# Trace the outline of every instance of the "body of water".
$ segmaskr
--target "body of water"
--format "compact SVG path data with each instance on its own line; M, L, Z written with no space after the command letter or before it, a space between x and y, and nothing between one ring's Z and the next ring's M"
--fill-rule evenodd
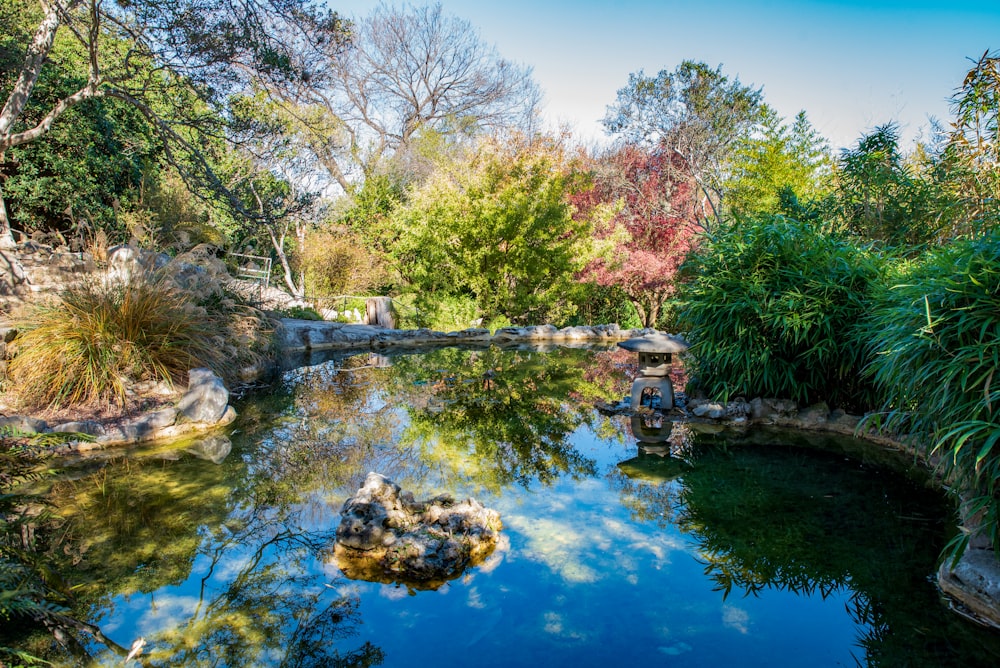
M620 666L996 666L1000 660L1000 637L973 625L947 609L933 583L937 560L953 524L952 509L921 473L895 454L850 439L761 430L701 432L688 426L662 429L675 456L638 447L628 417L602 415L594 406L627 395L631 357L623 352L558 349L547 353L493 349L444 349L421 354L336 356L289 370L270 392L242 400L232 434L176 448L131 451L64 465L47 495L57 516L36 530L54 566L75 588L78 613L108 637L104 644L84 635L73 660L43 637L24 640L24 646L65 664L121 665L123 651L140 637L146 642L140 661L149 666ZM379 583L349 580L336 566L331 549L342 503L360 486L369 471L379 471L422 499L442 492L474 497L500 512L504 529L490 557L434 590L413 582Z

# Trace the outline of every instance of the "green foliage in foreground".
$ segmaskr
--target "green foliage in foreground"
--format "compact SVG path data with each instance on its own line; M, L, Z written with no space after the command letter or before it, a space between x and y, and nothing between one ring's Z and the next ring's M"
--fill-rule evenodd
M697 386L713 397L758 396L788 398L806 404L824 400L832 405L853 408L868 402L872 388L860 379L864 351L854 342L853 327L866 312L868 292L881 280L882 264L872 253L820 232L816 227L777 216L738 221L713 233L681 270L689 281L680 289L678 323L691 342L692 374Z
M27 504L38 503L40 499L13 492L20 486L38 479L44 474L39 470L40 456L23 438L5 429L0 430L0 621L5 629L28 623L60 625L68 620L65 604L67 600L60 578L48 569L33 548L33 527L47 519L47 512L29 512ZM24 652L3 646L0 640L0 665L39 665L44 662Z
M938 458L954 489L963 497L967 522L971 518L1000 551L1000 378L994 376L1000 364L1000 234L994 233L981 239L954 242L902 270L894 285L878 294L864 334L872 354L868 371L885 399L884 412L869 417L869 424L908 435Z

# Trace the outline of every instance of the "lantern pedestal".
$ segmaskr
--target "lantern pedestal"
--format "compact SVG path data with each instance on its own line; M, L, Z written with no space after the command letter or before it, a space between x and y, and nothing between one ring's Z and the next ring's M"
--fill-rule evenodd
M631 408L636 409L643 405L643 395L647 394L650 398L647 404L653 409L652 398L658 394L660 398L660 404L658 408L663 411L671 410L674 405L674 394L671 380L664 376L638 376L633 382L631 392Z

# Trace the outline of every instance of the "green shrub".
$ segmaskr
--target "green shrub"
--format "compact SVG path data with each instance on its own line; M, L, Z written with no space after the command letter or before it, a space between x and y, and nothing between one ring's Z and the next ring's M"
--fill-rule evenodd
M569 325L591 325L617 323L624 329L642 328L642 323L634 306L622 289L618 286L603 286L592 283L586 283L581 286L579 301L575 314L564 324ZM657 324L657 328L670 330L673 323L664 316ZM671 311L666 304L661 309L661 314L665 315Z
M304 320L312 320L316 321L323 320L323 318L313 307L293 306L284 311L283 315L288 318Z
M470 296L442 294L414 293L399 296L393 300L400 317L399 327L424 328L440 331L457 331L472 327L482 314L474 298ZM485 322L481 326L489 326Z
M884 398L883 411L868 417L867 424L906 435L939 459L953 489L964 498L967 518L979 515L979 527L1000 551L1000 485L1000 377L994 377L1000 365L1000 233L977 240L956 242L946 248L930 252L921 260L904 267L892 286L879 294L865 327L873 360L867 370ZM959 555L964 540L954 545Z
M814 226L776 216L736 222L713 233L683 266L682 275L686 280L678 296L677 324L691 342L691 371L695 387L717 398L762 396L793 399L803 404L825 400L832 405L856 409L871 400L871 388L859 379L864 357L855 337L855 325L865 313L869 291L882 279L882 261L868 251L822 233Z
M310 230L300 249L295 253L305 274L306 294L323 306L333 306L337 300L329 301L330 297L346 294L370 294L379 292L389 278L381 258L366 247L361 237L345 229L327 229Z
M186 382L186 372L192 368L207 366L224 375L232 375L235 360L220 340L233 333L225 331L232 321L217 316L198 304L190 292L181 289L163 273L147 274L136 272L127 280L96 280L82 283L64 292L58 302L36 305L18 323L17 353L10 365L10 374L19 397L28 404L55 406L104 402L124 404L128 385L131 381L160 380L170 382Z

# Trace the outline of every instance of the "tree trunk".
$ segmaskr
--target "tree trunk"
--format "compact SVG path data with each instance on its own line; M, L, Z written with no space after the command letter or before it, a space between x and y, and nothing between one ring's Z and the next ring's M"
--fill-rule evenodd
M27 52L17 80L0 113L0 139L6 140L10 137L14 124L20 116L38 78L40 71L53 44L60 22L59 5L43 3L45 15L34 35ZM74 0L65 8L68 12L79 0ZM0 155L9 146L5 145L0 148Z
M296 285L293 272L284 248L284 241L288 230L287 225L280 235L276 234L274 230L268 227L267 231L276 255L282 268L283 278L291 294L298 299L304 298L304 283L300 286Z
M0 189L0 249L11 249L15 247L14 239L3 196L2 189ZM0 177L0 185L2 185L2 177ZM2 164L2 159L0 159L0 164Z
M638 299L634 299L630 301L635 308L641 323L643 327L646 327L646 311L642 303Z
M366 312L365 323L371 325L375 325L391 329L395 329L395 323L392 310L392 298L383 296L370 298L366 300Z
M660 301L652 301L649 310L645 327L650 328L655 328L662 302Z

